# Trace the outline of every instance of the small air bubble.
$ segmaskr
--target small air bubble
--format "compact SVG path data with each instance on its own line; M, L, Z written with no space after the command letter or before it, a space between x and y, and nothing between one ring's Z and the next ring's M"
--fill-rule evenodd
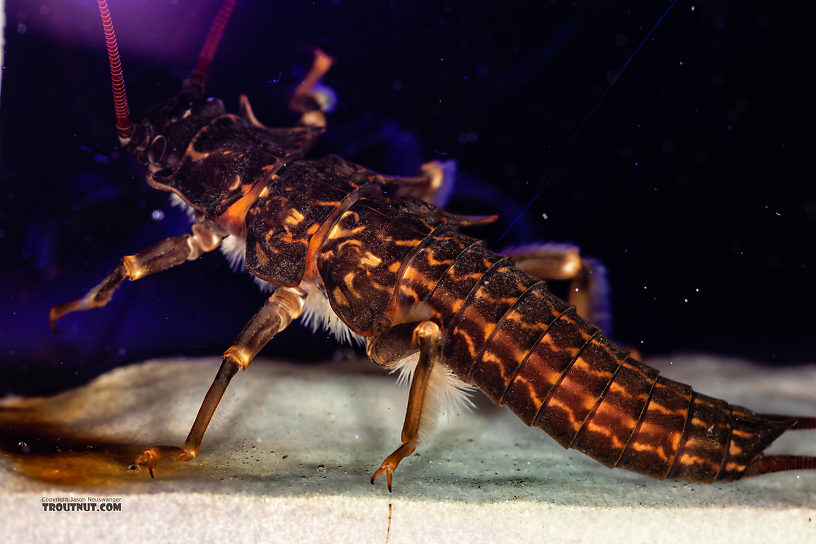
M152 220L157 222L163 220L165 217L165 213L160 209L155 209L151 212L151 216Z
M546 213L542 213L541 216L543 219L547 220L548 218L548 214Z
M27 26L25 24L21 23L17 25L17 33L21 35L22 35L26 34L27 30Z

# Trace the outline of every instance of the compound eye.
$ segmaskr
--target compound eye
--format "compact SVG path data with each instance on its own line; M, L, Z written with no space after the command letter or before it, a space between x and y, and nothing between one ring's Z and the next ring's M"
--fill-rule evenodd
M151 143L147 153L147 157L150 162L154 164L160 164L165 155L167 147L167 139L162 135L158 135Z
M135 125L134 137L132 137L132 141L137 142L136 149L143 152L150 144L153 134L153 129L152 125L146 124Z

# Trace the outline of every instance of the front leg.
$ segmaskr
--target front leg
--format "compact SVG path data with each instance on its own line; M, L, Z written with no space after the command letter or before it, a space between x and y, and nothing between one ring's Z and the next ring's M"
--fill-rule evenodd
M376 479L385 472L389 493L392 489L392 481L393 473L400 461L415 452L419 439L419 431L431 374L435 365L441 362L442 333L438 325L430 321L422 321L414 328L412 336L412 346L419 349L419 359L411 382L408 403L403 427L401 435L401 445L383 461L380 467L370 479L373 485ZM387 330L383 336L387 336Z
M52 330L56 330L56 322L69 313L104 306L109 302L115 289L126 279L135 281L150 274L165 270L181 264L188 260L195 260L204 252L212 251L219 246L223 235L208 223L197 223L192 226L192 233L166 239L136 254L122 257L121 262L102 282L92 289L82 298L53 306L49 313L49 323Z
M257 354L269 340L288 326L290 322L301 315L307 293L296 287L292 288L277 288L269 298L266 304L254 315L241 332L232 346L225 351L221 365L215 378L207 393L183 447L167 446L154 446L147 449L135 459L135 465L146 465L152 478L154 462L162 457L180 461L187 461L196 457L200 451L203 435L215 411L233 376L240 370L246 369Z

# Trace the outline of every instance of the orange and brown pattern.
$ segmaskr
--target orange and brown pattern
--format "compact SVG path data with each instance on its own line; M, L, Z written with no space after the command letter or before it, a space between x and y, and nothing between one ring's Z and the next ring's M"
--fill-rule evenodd
M306 152L325 128L329 94L316 87L333 60L321 50L290 100L290 108L301 115L298 127L269 129L256 119L246 98L241 96L239 115L226 113L221 100L203 96L206 72L235 1L224 1L195 67L177 95L151 108L139 123L131 122L110 14L104 0L98 0L108 47L120 143L148 167L147 182L154 188L171 192L194 210L195 223L189 234L167 239L122 260L110 275L83 297L54 306L48 315L51 326L68 313L106 305L118 284L177 266L221 246L233 258L245 247L245 270L274 286L274 292L227 352L183 447L153 446L135 459L151 471L155 459L192 460L199 452L203 434L231 378L296 317L320 315L329 329L371 337L367 347L372 360L384 367L410 370L410 355L421 352L416 360L402 441L371 478L386 473L390 491L393 470L417 445L425 395L436 368L455 390L462 382L478 386L494 403L508 406L524 423L542 428L565 448L572 447L611 467L617 466L654 477L709 482L784 470L816 469L816 457L761 454L776 437L791 428L816 428L816 419L761 415L693 391L690 386L665 379L602 336L600 329L577 315L576 308L550 294L545 282L518 269L510 258L491 253L481 241L459 233L458 228L492 222L495 218L477 219L454 215L428 203L451 188L445 165L433 161L422 166L418 177L386 177L336 156L304 161ZM546 258L551 264L529 267L536 274L582 281L574 282L571 301L591 290L585 281L592 273L585 260L570 250L568 259L550 245ZM450 379L445 365L460 379Z
M611 467L621 467L653 477L701 481L739 478L772 440L790 426L790 422L773 423L752 412L692 391L691 387L658 376L658 371L639 362L600 334L600 330L578 316L573 308L549 293L545 283L516 269L508 260L487 250L482 244L449 228L438 229L420 239L421 232L431 229L430 223L405 237L407 250L400 251L401 258L390 262L397 276L385 278L385 283L396 282L396 292L382 287L390 303L386 312L390 327L407 321L412 307L427 306L430 316L446 331L445 362L464 382L476 385L496 403L508 406L526 423L542 428L564 447L572 447ZM362 223L358 219L343 226L347 241L365 239L347 234ZM331 262L344 262L334 253L322 266L329 272ZM393 225L378 232L391 240ZM371 232L366 233L369 239L378 238Z
M420 244L439 226L445 223L457 223L457 219L437 208L412 198L395 199L380 197L364 197L351 205L331 228L316 253L316 264L333 310L351 330L361 335L370 336L387 311L397 289L399 276L408 257L415 255Z
M348 195L353 193L362 185L376 180L376 174L335 156L329 156L319 160L299 161L288 166L272 178L253 206L248 210L246 222L247 241L246 269L254 275L275 285L292 286L298 285L303 278L310 241L320 227L341 204Z
M234 155L217 133L241 118L224 116L199 132L179 169L212 168L233 175L234 185L208 188L203 208L216 214L234 204L261 180L263 185L246 213L246 268L252 274L275 285L296 286L302 282L311 257L333 311L354 332L365 336L420 319L432 319L445 331L444 362L465 382L478 386L494 403L506 405L524 422L548 432L561 446L574 448L613 468L617 466L654 477L704 481L738 478L750 470L763 449L792 423L769 421L749 411L691 391L691 387L658 376L657 371L638 362L601 335L599 329L576 314L575 309L551 294L544 282L515 268L510 260L487 250L482 242L458 232L458 227L476 223L411 197L385 196L381 188L400 184L400 178L388 178L335 156L283 165L279 157L297 156L297 144L286 152L269 148Z
M208 218L216 218L251 190L256 183L262 182L287 163L302 158L304 150L323 130L309 127L302 127L291 131L285 139L280 138L281 130L255 126L245 118L234 114L222 114L197 130L193 138L177 159L173 159L173 149L166 150L163 161L167 166L148 175L153 185L177 193ZM179 122L167 128L168 146L179 139L172 133L176 130L186 130L186 124Z

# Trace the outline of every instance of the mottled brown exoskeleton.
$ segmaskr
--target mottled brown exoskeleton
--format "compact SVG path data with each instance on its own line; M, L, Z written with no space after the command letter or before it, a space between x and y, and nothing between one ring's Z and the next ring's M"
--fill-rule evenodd
M83 298L52 307L51 326L68 313L105 305L118 285L192 260L219 247L272 291L267 303L248 323L228 350L183 447L157 446L146 449L135 461L151 470L157 459L189 460L198 455L204 432L232 376L246 367L268 341L298 317L333 330L338 337L364 339L370 360L387 369L400 368L410 379L410 394L399 447L387 457L370 480L386 474L389 490L396 465L417 448L421 426L433 417L434 398L462 402L461 389L475 385L495 403L507 406L528 425L540 427L566 448L574 448L611 467L621 467L653 477L710 482L784 470L816 468L816 457L762 455L763 450L786 429L816 427L816 419L763 415L696 392L688 386L665 378L604 337L592 321L602 320L601 269L571 247L554 245L529 246L498 255L459 228L492 221L452 215L433 204L435 197L450 179L443 163L424 164L416 178L385 177L334 155L307 161L304 154L325 128L326 97L317 84L332 60L318 50L312 69L291 97L290 107L302 116L294 128L267 128L256 119L245 96L241 96L239 114L228 114L220 100L204 97L204 77L236 0L224 1L195 68L178 95L150 110L140 123L131 123L111 20L105 0L98 0L109 49L118 132L121 144L147 165L147 182L190 209L195 220L190 234L167 239L135 255L125 256L111 274ZM545 279L570 280L572 284L568 303L550 294Z

